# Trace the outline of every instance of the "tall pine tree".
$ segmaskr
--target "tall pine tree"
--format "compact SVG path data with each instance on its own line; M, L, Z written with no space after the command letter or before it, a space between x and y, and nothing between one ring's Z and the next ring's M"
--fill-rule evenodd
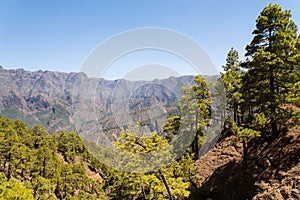
M241 62L239 59L239 57L238 53L235 49L231 48L231 49L227 55L226 63L227 64L223 66L225 73L221 73L221 78L222 78L226 94L226 99L227 103L226 107L228 113L232 113L233 115L233 120L238 124L240 124L240 115L241 117L240 108L240 104L243 102L241 90L242 84L242 71L240 66Z
M296 67L299 66L299 39L297 36L297 27L291 19L291 12L288 10L283 10L278 4L270 4L265 7L256 21L256 29L253 31L254 37L250 44L246 48L248 61L244 63L244 66L247 70L244 80L244 88L243 88L249 112L249 120L253 119L253 113L263 113L268 120L267 128L269 126L271 135L275 137L291 117L291 112L287 109L286 109L290 102L289 101L288 95L292 90L292 86L299 81L299 76L297 76L297 71Z

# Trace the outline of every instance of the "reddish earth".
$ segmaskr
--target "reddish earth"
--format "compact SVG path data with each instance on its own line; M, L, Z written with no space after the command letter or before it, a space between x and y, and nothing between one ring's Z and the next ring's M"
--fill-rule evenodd
M245 199L263 200L267 199L274 200L286 199L291 200L300 200L300 131L296 129L291 129L286 133L282 133L276 138L269 141L262 141L262 138L256 138L249 142L249 157L247 167L242 161L242 144L233 136L226 137L216 144L214 148L206 155L197 161L197 165L200 169L201 180L198 184L201 189L192 192L191 199L232 200L241 200Z

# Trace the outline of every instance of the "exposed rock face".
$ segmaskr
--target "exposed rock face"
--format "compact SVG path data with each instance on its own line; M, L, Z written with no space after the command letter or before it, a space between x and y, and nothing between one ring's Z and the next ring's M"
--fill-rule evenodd
M108 129L120 126L123 122L115 120L113 114L117 113L121 113L119 109L128 109L122 111L136 120L147 120L147 115L151 115L145 111L155 106L164 112L168 112L176 107L177 102L180 95L180 88L185 85L189 85L193 84L193 76L173 77L166 79L149 81L107 80L100 78L89 78L83 73L67 73L44 71L29 72L22 69L10 70L0 69L0 114L13 119L20 119L26 122L30 126L40 124L51 132L64 130L68 131L75 130L83 131L88 129L90 130L98 123L98 128L100 122L102 131ZM215 80L218 76L208 77ZM127 120L128 116L123 118L123 121ZM146 114L142 114L144 109Z
M2 69L0 72L0 111L2 115L14 119L20 119L25 121L31 126L38 123L42 125L51 131L58 131L62 128L72 130L72 126L70 122L71 104L71 93L73 85L72 80L76 80L81 74L72 73L68 74L64 73L44 71L29 72L22 69L12 70L6 70Z

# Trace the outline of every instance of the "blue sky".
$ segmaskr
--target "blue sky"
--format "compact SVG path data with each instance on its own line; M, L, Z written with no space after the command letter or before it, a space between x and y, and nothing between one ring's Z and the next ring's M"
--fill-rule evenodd
M195 1L187 0L154 0L150 1L142 0L117 0L103 1L53 0L49 1L43 0L0 0L0 65L7 69L22 68L28 70L35 71L40 69L45 70L71 72L79 71L82 64L89 54L95 47L108 38L121 32L136 28L149 27L158 27L171 29L182 33L190 37L203 47L214 63L219 71L225 62L227 52L232 47L236 48L243 57L245 47L252 39L251 33L255 27L255 20L264 6L270 3L278 3L285 9L292 9L293 19L300 28L300 0L275 0L271 1L263 0L199 0ZM110 79L120 78L128 71L129 59L125 59L128 66L121 62L103 76ZM164 64L162 60L172 59L172 56L157 55L148 51L148 58L152 56L155 63ZM174 69L180 74L188 74L193 73L193 69L188 69L180 61ZM132 62L135 56L130 56Z

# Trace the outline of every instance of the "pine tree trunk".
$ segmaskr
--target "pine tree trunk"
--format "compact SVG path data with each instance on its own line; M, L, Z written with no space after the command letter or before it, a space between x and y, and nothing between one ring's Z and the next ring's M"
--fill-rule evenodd
M11 178L11 164L9 161L8 168L7 176L7 180L8 182Z
M243 124L244 124L244 111L241 111L241 119L240 123Z
M275 107L275 87L274 74L274 70L272 65L270 65L269 68L269 87L271 95L271 103L270 107L271 113L271 121L272 137L276 136L277 134L277 126L275 117L274 117L276 113L275 112L276 108ZM272 35L272 29L269 29L269 48L272 49L272 39L271 41Z
M147 200L146 199L146 195L143 184L141 178L140 179L140 184L142 189L143 199Z
M272 134L272 138L276 137L278 134L278 132L276 120L272 115L271 120L271 124Z
M168 193L169 197L170 200L173 200L173 195L172 197L171 191L169 187L163 174L161 170L159 170L159 173L162 179Z
M272 136L276 136L277 134L277 125L276 120L274 116L276 115L275 110L275 97L274 99L275 95L275 91L274 80L273 71L273 67L270 66L270 85L271 99L271 103L270 107L271 111L271 122Z
M24 168L22 167L21 172L22 179L23 177L26 181L26 178L24 174ZM24 160L23 159L21 160L22 166L25 165L24 164Z
M245 139L242 140L243 146L243 161L244 167L247 167L247 161L248 163L247 158L248 158L247 151L247 144Z
M199 157L199 143L198 138L199 140L198 135L198 123L199 113L197 110L196 115L196 130L195 145L195 153L194 160L197 160Z
M234 104L233 110L234 108L233 112L234 116L234 122L237 123L237 118L236 107Z
M7 177L8 182L9 181L11 177L11 153L9 153L8 158L8 164Z
M43 172L43 177L46 177L46 159L44 156L43 163L43 169L42 174Z
M236 116L237 120L237 124L239 127L241 123L240 119L240 116L238 110L239 110L239 106L237 104L236 109Z
M6 168L6 164L7 162L5 158L3 166L3 172L5 172Z

